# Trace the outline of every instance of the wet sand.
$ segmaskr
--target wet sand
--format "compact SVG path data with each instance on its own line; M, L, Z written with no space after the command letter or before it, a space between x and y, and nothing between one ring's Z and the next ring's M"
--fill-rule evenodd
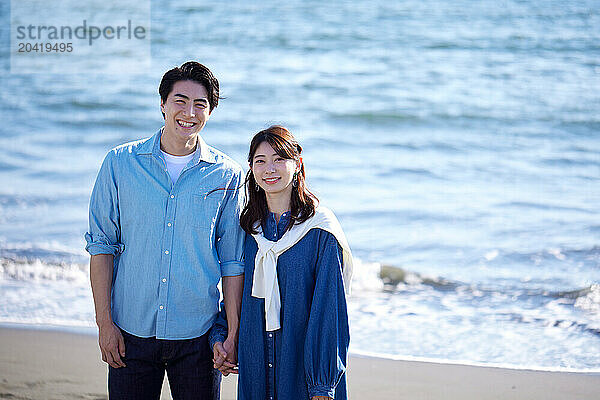
M350 398L354 400L371 399L388 399L401 400L435 399L456 400L462 399L485 400L489 399L560 400L589 400L600 399L600 374L537 371L437 363L418 361L399 361L365 357L352 356L349 362L348 380ZM76 399L93 400L106 399L106 379L107 367L101 360L96 337L58 331L9 328L0 328L0 399L14 399L55 400ZM235 376L223 379L222 400L235 400L236 382ZM162 399L171 399L166 384L163 389Z

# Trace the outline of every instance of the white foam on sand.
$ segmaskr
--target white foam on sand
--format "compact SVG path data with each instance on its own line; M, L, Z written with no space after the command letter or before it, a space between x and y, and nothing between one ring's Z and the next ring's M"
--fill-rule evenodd
M580 373L594 375L600 375L600 368L590 369L567 368L559 367L547 367L531 365L516 365L508 363L488 363L476 362L465 360L452 360L437 358L419 357L404 355L393 355L357 350L353 350L352 345L349 354L354 357L369 358L377 358L398 361L408 361L432 363L450 365L460 365L478 367L495 368L499 368L517 370L538 371L547 372L557 372Z

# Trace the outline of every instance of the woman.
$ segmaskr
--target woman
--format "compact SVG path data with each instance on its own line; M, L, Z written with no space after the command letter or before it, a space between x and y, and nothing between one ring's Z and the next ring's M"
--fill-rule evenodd
M317 205L318 199L306 188L304 165L300 156L302 148L285 127L273 126L256 134L252 140L248 160L251 166L246 181L247 200L240 219L241 226L247 233L245 245L245 273L239 333L238 357L239 363L238 400L286 399L311 400L347 399L345 374L349 334L345 295L348 287L352 269L352 257L341 227L332 212ZM225 361L226 354L221 343L215 343L215 364L225 374L232 372L233 364Z

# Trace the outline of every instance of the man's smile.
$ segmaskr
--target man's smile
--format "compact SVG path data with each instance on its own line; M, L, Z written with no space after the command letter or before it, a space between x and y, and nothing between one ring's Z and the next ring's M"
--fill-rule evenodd
M184 128L190 128L196 125L196 123L192 122L188 122L183 120L177 119L176 121L178 125Z

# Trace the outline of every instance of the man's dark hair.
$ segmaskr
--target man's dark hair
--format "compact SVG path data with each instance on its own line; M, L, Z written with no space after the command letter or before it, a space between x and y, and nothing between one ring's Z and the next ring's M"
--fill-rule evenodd
M195 61L187 61L179 67L176 67L166 72L163 77L159 86L159 92L162 102L165 103L169 94L172 90L175 83L179 81L193 81L202 84L206 89L208 93L209 109L210 112L217 107L219 99L219 85L218 81L207 67Z

